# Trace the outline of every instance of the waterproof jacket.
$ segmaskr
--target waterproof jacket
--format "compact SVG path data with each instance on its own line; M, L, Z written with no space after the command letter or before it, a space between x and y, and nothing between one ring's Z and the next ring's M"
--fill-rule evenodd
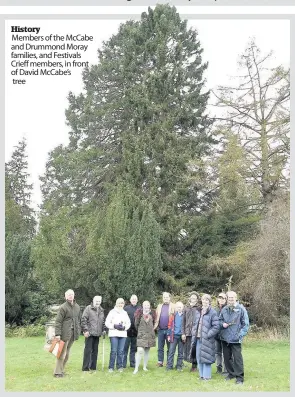
M154 327L155 331L158 328L160 317L163 305L163 303L157 306L156 313L156 319ZM171 301L169 304L168 314L168 318L171 314L174 314L175 310L175 306Z
M124 310L120 310L116 307L109 312L109 313L106 319L105 324L108 329L109 329L109 334L108 332L109 337L127 337L127 331L130 327L130 320L128 315L126 311ZM114 325L119 325L117 324L121 324L126 328L123 330L118 330L114 328Z
M156 340L155 335L154 326L156 315L155 311L151 311L150 314L148 321L145 321L143 314L142 308L139 308L135 313L134 317L135 321L135 327L137 330L137 347L149 348L152 347L156 346Z
M131 323L131 325L127 332L127 336L130 337L136 337L137 335L137 331L135 327L134 320L134 315L137 309L138 309L141 307L138 305L133 306L135 305L130 304L125 307L124 308L128 315Z
M74 340L77 340L79 338L81 331L80 322L81 318L80 307L74 300L73 305L68 301L67 301L61 305L58 311L57 316L55 322L55 335L61 337L61 340L65 341L65 342L70 340L72 331L72 326L74 330Z
M175 319L176 313L173 314L169 316L168 328L167 335L170 336L170 342L172 342L174 341L174 337ZM184 319L184 314L182 314L181 317L181 325L182 327L183 317Z
M218 305L214 308L216 311L219 318L222 308L223 308L227 305L225 304L223 305L222 305L221 309L219 305ZM220 334L222 327L220 327L220 329L218 333L215 338L216 340L220 340Z
M215 310L209 306L209 307L203 316L202 324L200 342L201 340L200 362L203 364L211 364L215 362L215 337L219 330L219 320L217 314ZM196 352L192 351L196 349L195 344L196 346L197 333L199 322L201 318L201 312L197 311L196 314L196 321L193 327L192 332L192 340L191 357L193 357Z
M221 311L219 318L220 326L221 330L219 336L220 334L220 339L229 343L241 343L244 336L248 333L249 327L249 321L248 314L245 308L242 304L237 303L232 309L230 306L225 306ZM223 328L223 323L231 324L227 328Z
M100 306L97 308L91 304L86 307L83 313L81 322L81 326L83 333L88 331L91 336L101 336L103 331L104 331L104 309Z
M196 305L192 307L190 306L186 306L184 309L183 313L182 330L182 335L188 336L192 336L192 329L196 319L196 312L201 310L200 309L197 305Z

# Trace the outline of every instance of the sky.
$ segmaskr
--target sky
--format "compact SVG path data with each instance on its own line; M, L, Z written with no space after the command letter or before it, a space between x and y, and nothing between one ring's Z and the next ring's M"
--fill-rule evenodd
M89 45L89 49L83 56L82 61L87 61L91 64L97 63L97 49L101 47L102 41L108 40L111 36L117 32L119 24L125 20L8 20L6 21L5 78L5 161L9 161L15 146L24 136L27 140L28 170L31 176L30 182L34 185L32 204L35 210L42 200L40 189L39 176L45 172L45 167L50 151L60 144L67 145L69 128L66 124L65 111L68 106L67 97L69 90L77 94L82 91L81 68L72 69L72 76L26 76L28 82L24 85L12 85L12 77L10 73L11 51L11 40L10 25L41 27L41 35L58 34L62 35L71 34L85 34L94 36L93 42L81 43ZM205 75L207 82L207 87L211 89L219 85L231 84L230 76L238 75L237 63L239 55L244 52L248 42L253 36L264 54L274 50L274 65L290 66L290 23L286 20L229 20L205 19L195 20L190 19L187 26L197 28L199 39L204 50L203 55L203 61L209 61L209 66Z

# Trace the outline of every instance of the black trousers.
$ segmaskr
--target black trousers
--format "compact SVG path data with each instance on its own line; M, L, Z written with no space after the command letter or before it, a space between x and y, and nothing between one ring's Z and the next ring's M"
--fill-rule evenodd
M222 341L223 352L224 358L225 366L230 377L234 378L234 377L238 380L244 381L244 369L242 353L242 345L239 343L228 343L224 341Z
M133 337L127 337L125 341L124 351L123 362L123 367L126 368L127 364L128 352L130 347L130 353L129 357L130 361L130 367L135 367L135 354L137 351L137 337L135 336Z
M96 370L97 362L98 351L99 337L97 336L90 336L87 338L85 338L85 342L84 353L82 371Z

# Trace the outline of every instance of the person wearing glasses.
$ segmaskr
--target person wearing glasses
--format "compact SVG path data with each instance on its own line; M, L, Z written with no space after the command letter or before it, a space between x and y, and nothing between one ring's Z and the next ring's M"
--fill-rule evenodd
M222 343L220 339L220 334L218 333L216 337L216 343L215 341L216 347L216 369L218 370L215 372L223 375L227 377L228 373L225 366L222 348ZM216 311L219 318L222 309L226 306L227 302L227 298L225 293L222 292L218 294Z
M242 341L249 329L249 320L247 312L244 306L237 302L237 294L233 291L229 291L227 294L227 304L221 311L219 318L221 328L220 337L222 344L225 366L228 372L228 376L224 379L228 381L236 377L236 384L243 384L244 380L244 368L242 352Z

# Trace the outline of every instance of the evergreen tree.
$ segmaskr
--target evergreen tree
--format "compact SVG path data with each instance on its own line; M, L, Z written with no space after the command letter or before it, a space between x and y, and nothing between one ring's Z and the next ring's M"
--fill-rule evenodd
M10 161L5 164L5 175L6 181L5 183L7 199L13 200L19 209L24 222L25 222L28 235L32 236L34 235L36 222L34 216L34 212L31 206L31 196L33 185L28 183L28 178L29 178L27 157L26 150L27 144L25 139L22 139L15 148L12 154Z
M204 90L204 72L208 66L202 60L202 51L196 30L187 28L187 22L181 20L175 8L167 5L157 5L153 11L150 7L147 13L143 13L139 22L129 21L121 25L117 34L113 35L98 52L98 64L85 69L83 73L84 93L79 95L69 94L69 108L65 112L70 130L70 142L68 146L56 148L51 154L43 182L44 210L47 214L54 213L61 204L73 209L87 205L89 216L96 207L108 205L109 199L120 185L129 185L139 199L150 204L160 229L163 269L161 287L165 288L168 273L173 275L182 260L183 246L177 236L190 220L190 216L197 216L196 208L201 208L205 205L202 192L206 190L205 176L202 159L207 153L212 142L206 108L209 93Z

